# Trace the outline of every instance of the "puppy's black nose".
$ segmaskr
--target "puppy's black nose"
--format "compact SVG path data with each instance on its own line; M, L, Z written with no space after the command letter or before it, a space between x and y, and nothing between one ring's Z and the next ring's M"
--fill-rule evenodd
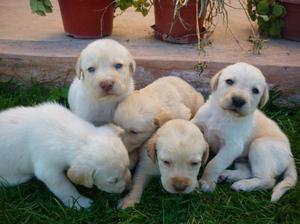
M237 96L233 96L232 98L232 102L233 106L238 107L239 108L243 106L246 102L243 98Z
M173 183L173 188L178 192L182 192L189 186L187 184L183 183Z
M114 83L114 81L110 80L107 80L100 82L99 85L105 92L110 92L108 91L112 90Z

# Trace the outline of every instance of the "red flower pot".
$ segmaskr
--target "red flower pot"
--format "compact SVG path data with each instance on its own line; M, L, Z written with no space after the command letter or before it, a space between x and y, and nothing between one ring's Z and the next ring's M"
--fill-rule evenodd
M111 35L112 31L113 21L114 7L113 0L59 0L59 4L63 22L64 28L66 34L76 38L97 38L106 36Z
M287 39L293 40L300 41L300 1L298 0L281 0L281 2L286 9L287 12L284 18L284 25L282 33L283 37Z
M204 18L199 18L197 17L196 12L196 0L190 0L187 6L182 7L179 12L180 16L173 17L174 13L176 0L154 0L155 25L151 27L154 29L154 34L157 39L162 40L167 42L178 43L192 43L197 42L197 29L196 31L197 23L197 18L198 18L199 29L202 34L204 30L203 26Z

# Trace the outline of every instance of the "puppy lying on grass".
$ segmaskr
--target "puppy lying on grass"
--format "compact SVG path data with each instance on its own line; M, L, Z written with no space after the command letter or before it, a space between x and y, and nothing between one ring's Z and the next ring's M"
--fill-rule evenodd
M155 131L159 127L163 125L167 120L178 118L189 120L204 103L203 96L195 90L186 82L182 78L168 76L158 79L144 88L135 92L124 99L118 106L115 112L113 122L124 129L125 133L122 138L125 145L130 154L130 159L131 167L133 167L138 157L137 150Z
M26 182L34 176L44 183L48 188L65 206L69 207L73 206L78 209L81 207L87 208L91 206L92 200L81 195L76 189L71 182L90 188L95 184L99 189L109 192L121 193L125 188L125 186L130 184L131 177L128 168L129 162L128 153L119 136L123 130L113 125L108 125L97 128L85 121L77 117L64 107L54 103L46 103L33 107L18 107L6 110L0 113L0 185L5 186L14 186ZM65 175L66 170L67 178Z
M134 83L132 76L135 70L135 61L127 49L114 40L106 39L102 39L93 42L86 47L81 53L76 65L76 76L70 87L68 98L70 109L76 114L86 120L98 126L104 124L111 122L116 106L121 100L134 91Z
M144 189L149 181L150 177L154 175L161 175L161 182L165 190L171 193L190 193L198 186L198 182L197 178L201 164L205 164L208 158L209 152L208 145L198 127L189 121L180 119L176 119L167 122L153 135L143 147L140 155L140 159L135 173L133 179L133 184L128 195L119 202L118 208L123 209L134 206L137 203L139 203Z
M268 99L268 88L264 77L260 70L253 66L245 63L238 63L227 67L215 75L211 80L212 94L204 106L200 108L193 121L196 124L201 128L210 146L210 148L216 155L208 164L201 179L202 189L205 191L214 191L217 180L221 181L225 180L233 182L232 189L239 191L249 191L263 189L271 189L275 184L276 178L283 174L283 179L274 187L271 201L277 201L285 192L296 184L297 176L294 160L291 151L288 139L275 122L270 119L257 109L258 104L264 105ZM228 167L235 161L235 170L224 170ZM237 160L237 158L247 158Z

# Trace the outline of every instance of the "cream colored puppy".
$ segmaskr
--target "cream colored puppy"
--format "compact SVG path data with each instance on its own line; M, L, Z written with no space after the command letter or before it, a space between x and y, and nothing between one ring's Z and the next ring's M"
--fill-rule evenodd
M98 126L104 124L111 122L117 104L125 97L133 92L134 88L134 83L132 76L135 70L135 61L127 49L114 40L106 39L102 39L93 42L86 47L81 53L76 65L76 76L70 87L68 98L70 109L76 114L86 120Z
M140 159L133 179L133 184L129 193L126 197L119 202L118 208L124 209L129 207L133 207L136 203L139 203L144 189L152 175L161 175L161 182L165 190L171 193L191 193L198 185L197 177L202 163L203 164L207 161L209 153L208 146L199 128L190 121L180 119L176 119L167 122L153 135L143 147L140 155Z
M132 155L136 152L135 149L139 148L154 132L159 127L165 122L171 119L178 118L189 120L204 103L203 96L195 90L185 81L177 77L173 77L165 77L158 79L149 85L142 89L134 92L133 94L125 98L118 106L115 112L114 118L113 120L115 124L122 127L125 131L125 133L122 137L124 143L127 149L131 154L130 155L132 167L134 164Z
M107 192L113 192L120 193L125 189L126 182L128 186L131 177L128 168L129 162L128 153L119 136L123 130L113 125L108 125L97 128L91 124L79 118L65 108L57 104L51 103L46 103L33 107L18 107L4 111L0 113L0 185L9 186L13 186L26 182L34 176L44 183L48 188L65 206L78 208L82 207L87 208L91 206L92 200L81 195L76 189L71 182L90 188L94 185ZM67 177L64 175L66 170Z
M291 151L288 139L275 122L265 116L262 112L257 109L258 104L264 105L268 99L268 88L264 77L260 70L253 66L245 63L238 63L227 67L214 76L211 81L212 93L209 99L199 111L193 120L203 131L212 151L217 154L208 164L200 181L204 191L213 191L219 177L221 181L225 179L234 182L232 188L237 191L249 191L263 189L268 189L273 187L278 176L283 175L283 180L278 183L273 190L271 201L276 201L289 189L295 185L297 177L294 160ZM238 158L245 158L244 162L240 159L235 162L235 170L225 170Z

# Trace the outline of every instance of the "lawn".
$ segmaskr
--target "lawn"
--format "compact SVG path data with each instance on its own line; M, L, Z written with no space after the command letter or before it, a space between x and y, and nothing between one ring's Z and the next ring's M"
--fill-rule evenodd
M216 191L212 193L204 193L199 190L189 195L172 195L163 190L159 182L159 178L155 178L145 190L141 203L134 208L123 211L116 210L116 205L120 195L109 194L95 189L80 188L81 192L94 200L94 204L90 211L86 210L77 211L63 207L60 203L47 189L42 183L34 180L20 186L11 188L0 188L0 223L69 223L246 223L250 224L261 223L300 223L300 184L290 191L277 203L269 203L271 192L265 191L246 193L233 192L227 184L218 185ZM0 110L19 105L32 105L49 100L55 100L66 105L67 87L56 88L49 88L39 85L30 85L26 84L18 85L14 83L1 83L0 88ZM299 172L300 164L300 110L290 110L273 106L269 103L263 110L277 122L289 137ZM277 96L273 94L273 98Z

